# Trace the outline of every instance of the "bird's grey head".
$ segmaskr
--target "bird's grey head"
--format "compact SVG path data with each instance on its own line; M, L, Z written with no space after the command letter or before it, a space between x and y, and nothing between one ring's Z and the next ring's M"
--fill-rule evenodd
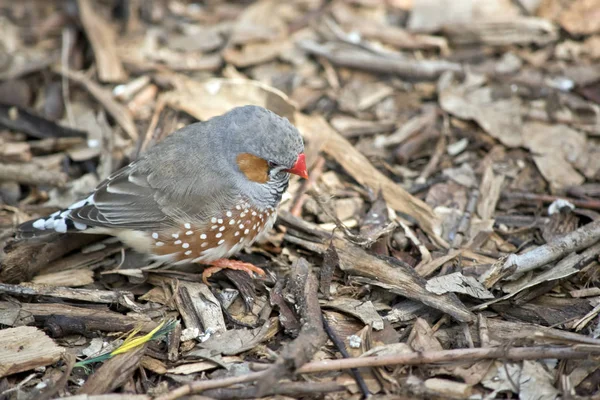
M223 153L238 184L244 187L244 192L255 202L262 206L276 206L288 185L290 172L306 178L306 167L304 157L304 146L301 136L296 128L286 119L264 108L256 106L244 106L233 109L227 113L208 121L222 134Z

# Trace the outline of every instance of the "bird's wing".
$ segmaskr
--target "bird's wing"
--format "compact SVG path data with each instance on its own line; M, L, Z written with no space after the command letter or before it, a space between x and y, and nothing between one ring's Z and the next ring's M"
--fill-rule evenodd
M147 174L138 167L138 163L134 162L116 172L103 181L89 197L69 207L71 211L68 218L78 223L96 227L131 229L156 229L173 225L173 218L165 212L165 208L161 200L168 196L159 189L154 188L150 185Z

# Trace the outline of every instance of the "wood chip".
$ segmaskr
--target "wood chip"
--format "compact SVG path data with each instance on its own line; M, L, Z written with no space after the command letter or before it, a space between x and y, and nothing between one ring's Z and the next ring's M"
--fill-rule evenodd
M59 346L41 330L35 327L24 326L14 328L4 329L0 338L0 378L17 373L48 365L58 361L64 353L65 349Z
M116 37L116 33L113 27L100 15L94 11L94 3L90 0L77 0L80 17L87 36L91 43L93 48L97 66L99 79L104 82L121 82L127 79L127 75L117 54L115 46Z

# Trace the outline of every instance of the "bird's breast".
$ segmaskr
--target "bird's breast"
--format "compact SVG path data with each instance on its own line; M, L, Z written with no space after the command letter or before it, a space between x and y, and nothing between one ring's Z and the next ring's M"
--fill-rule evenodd
M242 201L229 210L214 216L202 223L184 222L179 226L165 230L147 233L151 239L150 252L155 258L173 263L196 262L209 262L231 256L245 247L250 245L265 232L271 228L276 218L276 210L273 206L261 209L251 206L248 202Z

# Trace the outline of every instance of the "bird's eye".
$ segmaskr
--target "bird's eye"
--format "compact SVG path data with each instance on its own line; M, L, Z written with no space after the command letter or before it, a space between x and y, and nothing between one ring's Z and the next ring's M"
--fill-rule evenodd
M269 168L274 168L278 166L278 164L272 161L268 161L268 164Z

